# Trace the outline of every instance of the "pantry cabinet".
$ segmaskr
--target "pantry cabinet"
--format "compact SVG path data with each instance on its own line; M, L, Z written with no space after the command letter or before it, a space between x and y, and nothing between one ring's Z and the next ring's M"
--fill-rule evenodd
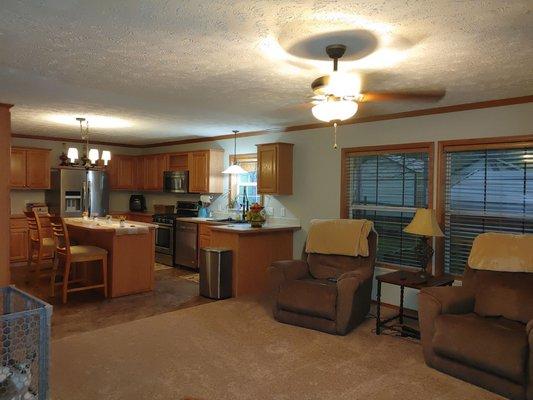
M14 147L11 150L11 169L10 184L12 189L50 189L50 149L44 149L22 148Z

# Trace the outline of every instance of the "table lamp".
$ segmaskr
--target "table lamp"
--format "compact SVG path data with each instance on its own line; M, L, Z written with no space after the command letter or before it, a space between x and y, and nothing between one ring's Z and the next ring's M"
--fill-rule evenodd
M420 277L424 279L428 278L427 266L433 255L434 251L430 244L430 238L435 237L440 237L444 236L437 222L434 210L432 209L417 209L415 215L409 225L404 228L404 232L420 236L415 249L416 254L419 260L421 269L420 273Z

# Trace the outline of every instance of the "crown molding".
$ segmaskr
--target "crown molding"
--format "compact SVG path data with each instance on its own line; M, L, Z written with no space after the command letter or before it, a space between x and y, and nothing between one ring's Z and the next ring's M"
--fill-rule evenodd
M449 113L479 109L506 106L533 102L533 95L499 99L446 106L422 109L403 112L386 114L364 117L356 117L345 121L340 124L344 126L356 124L422 116ZM188 139L142 144L125 144L103 141L91 141L91 143L102 145L135 148L149 148L171 146L195 143L208 142L234 138L234 134L226 134L209 137L203 137ZM237 133L238 138L257 136L272 133L287 133L317 129L330 127L330 124L321 122L308 124L298 125L254 131ZM17 134L12 134L12 137L45 140L68 142L80 142L81 140L69 138L55 137L44 137L35 135Z

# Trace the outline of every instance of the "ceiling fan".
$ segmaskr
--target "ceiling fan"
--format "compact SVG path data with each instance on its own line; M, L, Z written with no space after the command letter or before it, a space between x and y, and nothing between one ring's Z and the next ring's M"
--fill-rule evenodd
M446 90L418 91L378 92L361 90L361 84L359 76L338 71L338 64L339 60L344 54L346 50L346 46L341 44L334 44L326 47L326 53L333 61L333 71L331 74L319 77L312 82L311 87L314 93L312 100L309 104L312 108L312 113L315 118L325 122L333 123L335 128L335 143L334 148L337 148L336 141L336 131L338 123L352 117L357 113L360 103L373 102L402 100L411 101L437 101L443 98Z

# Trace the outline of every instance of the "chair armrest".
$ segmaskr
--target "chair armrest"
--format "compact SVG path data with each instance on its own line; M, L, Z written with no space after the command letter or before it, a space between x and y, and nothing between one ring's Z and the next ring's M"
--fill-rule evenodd
M422 289L419 296L419 302L434 302L437 307L440 314L463 314L473 312L475 300L474 294L470 288L459 286L448 286L444 287L431 287Z
M435 331L435 321L438 316L442 314L462 314L474 311L474 295L471 289L460 286L447 287L439 287L425 288L421 290L418 299L419 320L421 339L425 361L428 365L432 366L435 355L433 349L432 342Z
M301 260L286 260L282 261L277 261L272 263L268 270L270 276L271 286L274 291L277 291L282 283L288 280L295 280L304 278L309 276L309 268L307 263Z

